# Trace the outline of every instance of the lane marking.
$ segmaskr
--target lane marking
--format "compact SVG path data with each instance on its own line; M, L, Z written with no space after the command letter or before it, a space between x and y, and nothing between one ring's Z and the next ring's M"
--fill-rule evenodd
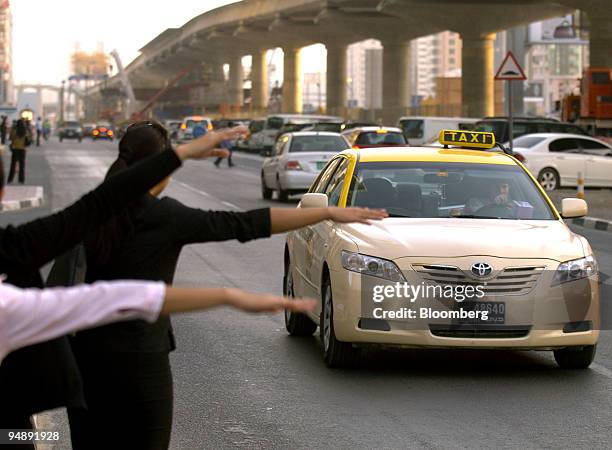
M242 210L240 207L230 202L225 201L218 198L204 191L198 189L186 183L173 179L173 182L178 184L184 188L198 194L210 199L214 200L224 205L237 210Z
M597 363L592 363L590 367L591 369L597 373L606 377L612 379L612 370L609 369L604 366Z

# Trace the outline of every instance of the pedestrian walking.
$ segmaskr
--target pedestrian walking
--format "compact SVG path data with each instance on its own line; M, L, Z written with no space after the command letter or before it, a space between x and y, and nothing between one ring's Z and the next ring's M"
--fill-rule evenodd
M25 121L23 119L19 119L12 128L10 134L10 141L11 161L8 178L8 183L12 183L18 167L18 177L19 183L24 184L25 182L25 166L27 141L27 130Z
M40 139L43 132L43 123L41 117L38 117L35 124L36 131L35 129L36 135L36 146L39 147L40 145Z
M1 116L0 127L0 141L2 145L6 145L6 140L8 129L8 118L5 114Z
M50 122L48 118L45 118L45 119L43 123L43 137L45 141L47 141L49 137L51 130L51 126Z
M41 267L72 248L100 226L177 169L185 159L198 159L216 155L215 149L224 139L244 135L246 131L243 126L232 130L216 133L180 146L174 150L169 148L109 179L69 207L50 216L17 226L0 227L0 273L6 276L5 282L21 288L42 288ZM30 429L30 416L41 411L64 406L84 406L80 377L66 338L60 338L14 351L5 358L0 366L0 429Z
M74 450L111 448L119 440L126 448L153 449L167 449L170 441L173 404L173 388L169 354L175 347L171 324L166 316L152 324L136 321L123 322L77 333L70 341L82 376L87 408L68 408ZM87 267L86 282L90 283L102 280L131 279L161 280L169 284L173 282L177 263L183 247L188 244L230 240L247 241L298 228L327 219L343 222L365 221L385 217L385 212L356 208L310 208L306 209L266 208L243 212L227 211L209 211L188 207L169 197L157 198L169 183L165 180L86 240ZM154 122L140 122L129 127L119 145L119 156L107 173L108 180L141 160L163 151L169 144L169 138L163 126ZM99 429L112 429L114 433L100 434Z
M221 148L226 149L228 153L227 157L228 167L231 168L235 165L234 164L232 160L233 146L231 141L227 140L221 144ZM219 168L221 163L223 159L223 157L219 157L215 160L214 165Z

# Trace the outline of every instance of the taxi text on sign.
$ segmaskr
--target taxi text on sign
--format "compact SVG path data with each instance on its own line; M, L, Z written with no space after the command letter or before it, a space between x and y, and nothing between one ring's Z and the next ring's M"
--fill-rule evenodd
M493 133L485 132L476 132L456 130L442 130L439 135L439 142L443 145L450 145L471 148L491 148L495 146L495 137Z

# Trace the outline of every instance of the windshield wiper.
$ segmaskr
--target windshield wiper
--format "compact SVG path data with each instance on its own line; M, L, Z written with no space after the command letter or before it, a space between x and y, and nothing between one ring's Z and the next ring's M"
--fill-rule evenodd
M405 215L401 214L393 213L388 213L388 217L391 218L412 218L412 216Z

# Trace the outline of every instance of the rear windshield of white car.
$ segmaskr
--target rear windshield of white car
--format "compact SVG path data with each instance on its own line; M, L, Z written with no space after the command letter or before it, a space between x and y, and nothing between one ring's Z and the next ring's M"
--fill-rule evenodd
M407 145L407 142L403 134L396 132L388 132L384 133L378 132L362 132L355 141L355 145L362 146L374 146L403 145Z
M331 152L336 153L349 148L349 146L344 138L340 136L313 135L311 136L295 136L293 137L289 151L290 153L303 152Z
M376 208L385 208L392 217L443 218L455 217L460 218L483 219L488 218L522 220L555 220L555 215L537 187L524 170L517 166L484 164L414 162L371 162L358 164L351 184L346 205Z
M545 140L547 138L543 137L531 136L528 135L517 138L513 140L513 146L516 147L527 148L531 148L537 145Z

